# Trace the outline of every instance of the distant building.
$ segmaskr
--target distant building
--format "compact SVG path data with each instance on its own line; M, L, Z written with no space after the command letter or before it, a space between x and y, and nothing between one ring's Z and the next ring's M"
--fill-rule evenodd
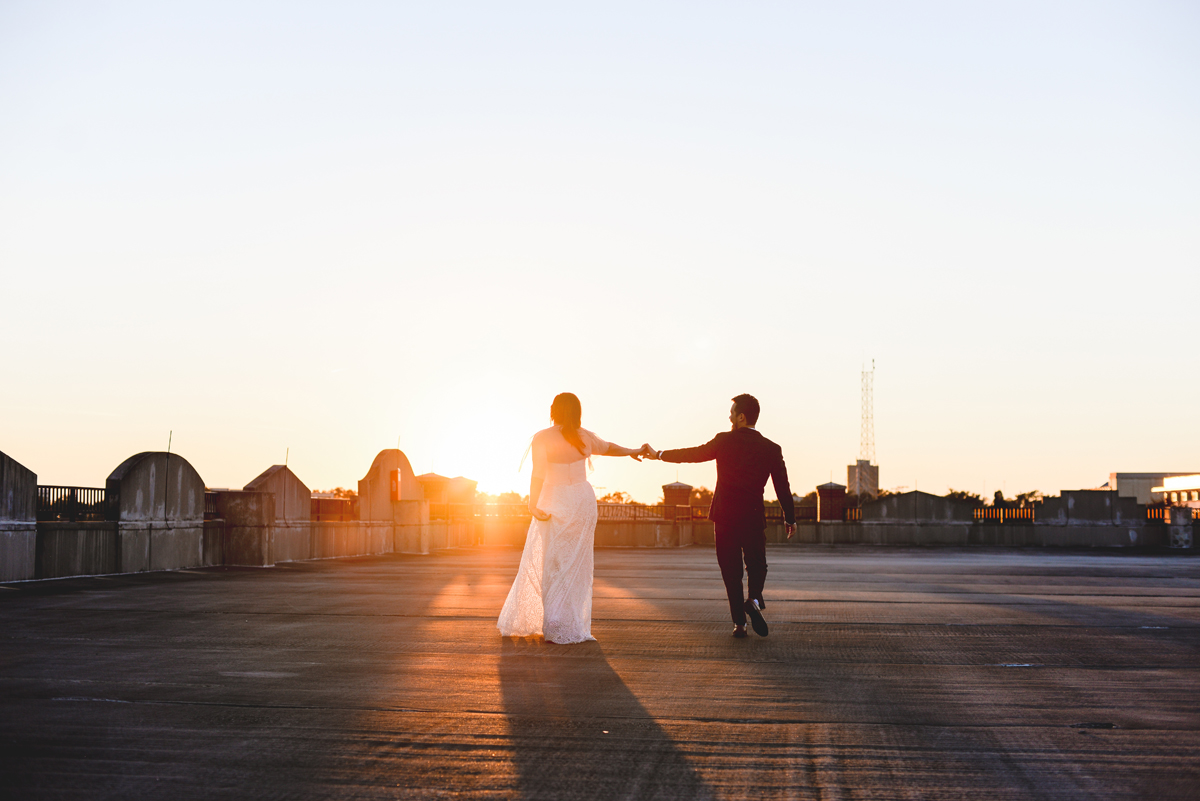
M686 506L691 506L692 486L681 482L675 482L662 486L664 500L663 502L666 507L672 507L681 505Z
M310 502L310 520L319 522L342 521L357 520L358 497L343 497L326 492L312 492Z
M477 482L461 476L453 478L446 477L433 473L428 473L416 477L416 481L420 484L425 500L434 503L444 503L467 504L474 503Z
M1128 473L1110 473L1108 485L1109 489L1117 492L1118 496L1136 498L1139 504L1148 505L1164 501L1161 491L1156 492L1155 488L1164 485L1164 480L1168 478L1197 475L1200 471L1184 472Z
M858 459L855 464L847 467L848 480L847 485L848 492L856 495L861 499L865 497L877 498L879 489L879 466L870 464L868 460Z
M846 487L834 482L829 482L816 488L818 496L818 520L828 522L842 522L844 513L846 498Z
M1200 508L1200 474L1191 474L1165 477L1161 485L1153 487L1152 491L1156 496L1160 496L1164 502L1174 506L1188 506L1194 508Z

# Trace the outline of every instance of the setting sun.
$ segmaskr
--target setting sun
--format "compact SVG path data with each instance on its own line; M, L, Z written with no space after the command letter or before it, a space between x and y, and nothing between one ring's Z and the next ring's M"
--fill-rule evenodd
M498 397L482 407L459 403L447 408L447 415L454 424L437 426L429 445L432 458L424 462L418 460L414 466L419 473L430 472L453 476L461 475L478 482L478 491L492 494L511 491L527 492L529 465L522 465L522 458L536 429L549 425L548 420L540 426L532 422L537 415L528 409L518 409L516 403Z

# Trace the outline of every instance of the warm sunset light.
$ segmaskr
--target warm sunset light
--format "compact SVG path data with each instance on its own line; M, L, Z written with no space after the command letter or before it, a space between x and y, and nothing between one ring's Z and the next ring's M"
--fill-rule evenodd
M738 2L0 0L0 797L25 799L425 798L751 800L788 798L1187 799L1198 797L1200 561L1200 371L1195 366L1200 258L1200 3L1195 0Z
M1175 476L1164 477L1162 486L1154 487L1152 492L1168 492L1182 490L1191 490L1200 489L1200 474L1195 475Z
M353 486L379 450L399 445L419 471L473 477L485 491L522 490L521 456L558 391L578 393L585 426L620 444L697 445L724 428L728 398L747 391L763 399L762 429L783 446L797 488L845 478L859 448L859 370L875 359L875 434L881 486L991 493L1099 486L1111 471L1190 469L1180 455L1200 451L1195 427L1147 437L1148 425L1188 418L1198 379L1170 354L1137 343L1189 340L1190 314L1164 304L1161 287L1188 285L1194 270L1200 212L1194 11L1182 6L1029 9L874 5L868 13L796 5L745 9L619 8L451 9L367 3L352 8L114 4L82 8L15 2L0 12L0 249L9 387L0 397L0 447L52 483L94 486L131 453L174 446L215 486L240 486L284 458L313 487ZM672 480L712 487L712 467L647 465L612 459L596 466L595 483L651 503ZM1170 374L1172 391L1146 394L1144 381Z
M522 491L522 483L528 484L529 465L525 464L522 472L522 459L536 428L518 427L520 421L528 421L535 417L526 410L519 410L500 398L484 407L472 409L466 404L456 406L447 416L456 422L440 427L431 445L434 454L426 465L418 461L415 467L420 472L430 471L454 475L464 475L476 480L480 491L493 494L511 491L527 492L527 486ZM540 428L550 424L547 419L542 425L532 424Z

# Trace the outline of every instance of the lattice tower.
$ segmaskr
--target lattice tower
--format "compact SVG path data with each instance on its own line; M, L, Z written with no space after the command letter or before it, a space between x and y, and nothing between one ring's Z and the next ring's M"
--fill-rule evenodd
M875 459L875 451L873 417L873 384L874 360L872 360L872 366L870 370L863 370L861 375L862 389L862 411L860 445L860 459L872 464Z

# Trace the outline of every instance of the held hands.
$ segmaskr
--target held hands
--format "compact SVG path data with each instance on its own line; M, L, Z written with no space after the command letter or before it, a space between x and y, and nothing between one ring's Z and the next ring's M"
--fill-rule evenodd
M636 452L630 453L630 457L640 462L643 458L647 458L653 460L657 458L655 450L647 443L642 445Z
M647 443L642 446L634 452L627 453L631 458L637 461L641 462L643 458L654 460L658 460L657 451Z

